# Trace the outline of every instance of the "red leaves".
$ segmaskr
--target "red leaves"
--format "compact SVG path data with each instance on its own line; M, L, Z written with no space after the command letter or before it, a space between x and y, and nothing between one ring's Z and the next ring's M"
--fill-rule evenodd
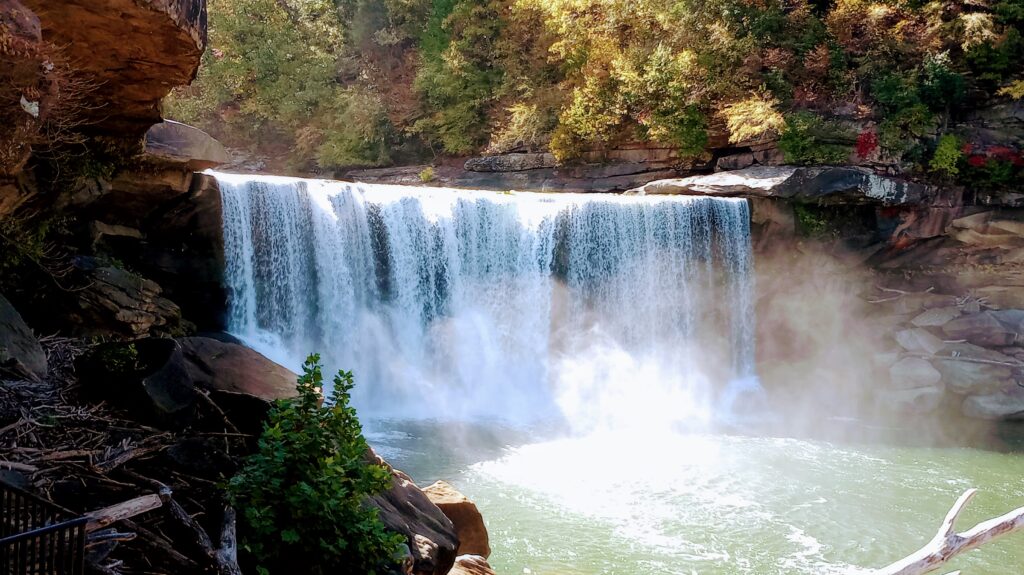
M872 131L864 131L858 135L855 148L858 157L862 159L866 158L872 154L878 147L879 143L878 138L876 133Z

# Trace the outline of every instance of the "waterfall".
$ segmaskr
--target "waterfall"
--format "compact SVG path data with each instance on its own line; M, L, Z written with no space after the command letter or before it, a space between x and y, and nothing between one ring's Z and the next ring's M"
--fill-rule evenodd
M671 412L670 419L703 418L721 383L753 376L752 267L746 200L697 197L508 193L376 185L216 173L223 199L226 281L229 292L229 331L295 370L308 352L320 352L330 370L351 369L357 381L354 400L361 410L396 417L455 418L499 417L517 422L559 415L596 427L622 419L655 419L655 413Z

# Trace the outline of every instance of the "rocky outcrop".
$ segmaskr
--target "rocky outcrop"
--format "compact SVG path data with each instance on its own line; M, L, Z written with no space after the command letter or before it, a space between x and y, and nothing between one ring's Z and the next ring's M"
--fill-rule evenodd
M415 575L446 575L453 566L459 546L459 539L453 524L416 484L406 474L392 468L381 458L371 451L368 456L375 462L388 468L393 476L391 489L373 497L369 501L379 512L379 517L389 529L405 536L412 556L411 573Z
M673 168L656 164L636 163L615 163L596 165L582 165L552 168L527 169L514 171L471 171L449 166L419 166L347 171L341 178L358 182L424 186L435 186L506 191L565 192L581 193L598 192L621 192L654 180L677 176L678 172ZM434 172L430 179L425 180L420 177L428 167Z
M459 539L458 554L480 556L485 559L490 556L489 536L481 514L475 504L445 481L439 481L423 489L427 496L451 521L455 528Z
M0 376L7 375L14 377L38 380L44 378L47 372L47 358L39 342L17 311L4 297L0 294Z
M226 150L222 144L198 128L170 120L166 120L149 128L145 135L145 161L148 163L180 168L185 171L200 171L229 163L231 160Z
M453 568L449 571L449 575L496 575L495 571L490 567L485 558L477 555L460 555L456 560Z
M549 153L511 153L499 155L478 157L467 160L464 165L465 170L473 172L511 172L556 167L556 161L553 155Z
M81 282L85 287L79 291L68 294L66 300L68 330L80 334L114 336L128 338L137 338L149 335L174 334L181 330L181 311L175 303L161 296L162 290L159 285L127 270L105 264L96 258L78 257L74 262L82 277Z
M92 130L117 136L138 137L160 119L159 103L173 87L189 83L194 77L206 45L207 17L205 0L149 0L145 2L134 0L23 0L24 4L37 15L41 24L43 39L57 46L65 46L65 55L94 87L88 94L86 122Z
M189 377L198 385L204 388L249 395L270 401L297 396L296 385L297 375L253 350L242 345L206 337L185 337L177 340L181 348Z
M855 204L910 205L922 203L931 196L932 191L922 184L879 175L865 168L845 167L757 166L743 169L693 177L653 181L630 191L636 194L671 194L761 197L778 198L799 201L811 201L821 204Z

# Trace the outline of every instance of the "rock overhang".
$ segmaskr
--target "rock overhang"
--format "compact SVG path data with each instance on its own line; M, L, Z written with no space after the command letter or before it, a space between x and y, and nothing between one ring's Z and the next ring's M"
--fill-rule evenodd
M23 0L25 6L39 17L43 39L63 49L64 55L92 86L84 124L89 131L105 135L140 137L152 125L161 120L160 102L174 87L188 84L194 78L207 42L207 13L205 0Z
M626 193L642 195L700 195L726 197L776 198L827 204L874 204L894 206L921 204L931 197L933 190L927 185L877 174L866 168L826 166L803 167L797 166L755 166L747 168L704 175L653 181Z

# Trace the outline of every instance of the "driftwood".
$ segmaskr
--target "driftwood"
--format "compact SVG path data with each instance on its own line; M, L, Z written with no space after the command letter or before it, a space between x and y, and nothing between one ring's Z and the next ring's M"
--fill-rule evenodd
M936 535L929 543L913 554L882 569L875 571L874 575L922 575L936 571L957 555L972 550L1007 534L1024 529L1024 506L1004 515L981 523L962 533L956 533L955 524L964 508L978 491L971 488L961 496L947 514Z
M90 400L77 380L73 360L93 344L74 339L52 336L39 338L47 355L49 372L42 382L0 378L0 411L6 415L0 427L0 470L18 471L32 492L59 505L72 506L72 515L87 511L86 571L101 574L168 572L238 575L233 517L226 517L223 535L203 530L205 514L215 515L224 504L216 470L190 475L188 465L157 455L185 441L197 441L203 449L219 449L237 458L251 450L251 436L240 434L214 399L204 394L196 404L197 418L187 427L154 428L137 419L134 412L115 405ZM93 500L122 503L94 511L78 506ZM74 495L60 501L56 494L66 491L72 485ZM216 444L205 440L216 437Z
M219 575L242 575L237 560L236 517L235 510L231 507L226 507L224 511L220 538L219 542L220 546L216 551L214 556L217 566Z
M86 525L86 532L94 531L106 527L111 524L159 508L164 504L165 496L161 494L149 494L116 504L105 508L90 512L84 515L90 519Z

